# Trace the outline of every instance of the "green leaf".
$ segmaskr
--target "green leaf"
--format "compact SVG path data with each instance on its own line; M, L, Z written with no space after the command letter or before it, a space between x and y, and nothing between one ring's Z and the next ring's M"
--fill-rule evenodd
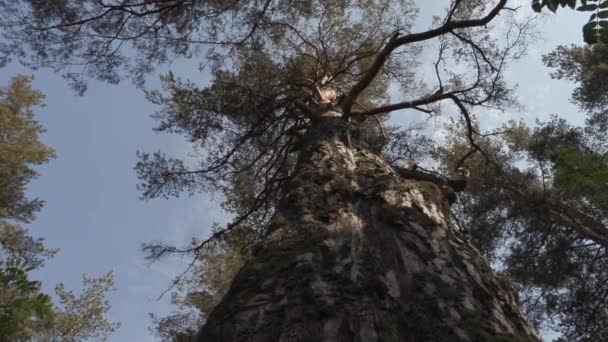
M598 43L598 40L597 33L594 29L593 31L584 31L583 35L584 41L588 44L594 44Z
M608 10L603 10L605 11L602 11L598 13L597 14L598 18L599 18L603 19L608 18Z
M594 4L590 4L588 5L584 5L577 8L575 9L578 11L582 11L580 12L587 11L594 11L596 10L598 6Z
M592 21L583 26L583 33L584 41L589 44L594 44L598 42L598 37L597 39L598 31L595 27L599 24L595 21Z
M553 12L555 13L557 10L559 6L559 0L555 1L556 0L549 0L549 1L545 3L548 9Z

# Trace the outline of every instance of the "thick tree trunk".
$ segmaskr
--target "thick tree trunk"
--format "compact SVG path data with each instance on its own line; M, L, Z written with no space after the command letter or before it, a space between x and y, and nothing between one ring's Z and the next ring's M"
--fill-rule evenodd
M324 118L305 135L296 175L272 222L269 235L236 277L229 292L211 315L200 332L198 341L229 341L279 342L294 341L413 341L541 341L536 332L520 311L515 291L483 261L478 252L457 232L450 228L445 188L433 182L405 178L379 157L363 149L349 148L345 142L345 122L338 118Z

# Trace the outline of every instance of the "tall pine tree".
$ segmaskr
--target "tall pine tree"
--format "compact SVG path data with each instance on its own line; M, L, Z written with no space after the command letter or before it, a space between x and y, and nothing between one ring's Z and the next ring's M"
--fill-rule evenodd
M153 260L172 253L193 254L195 259L220 238L240 231L252 253L240 270L225 297L208 317L198 337L202 341L303 341L307 340L402 341L537 341L541 339L521 311L516 292L503 277L492 271L474 247L454 228L449 208L466 183L464 168L473 156L485 155L475 123L475 111L489 107L503 109L514 100L502 77L505 66L525 49L527 22L518 22L506 1L454 0L423 32L412 29L417 11L412 1L315 1L203 1L171 0L118 2L69 0L51 4L45 1L23 0L1 6L4 26L2 52L27 64L62 69L78 90L85 91L84 74L117 83L124 69L140 82L156 63L204 54L212 72L211 84L200 85L168 75L163 80L165 90L147 93L150 99L161 106L158 130L186 135L200 154L196 165L158 153L142 154L137 167L144 197L173 196L185 192L218 192L225 195L224 207L235 219L208 239L196 240L186 248L152 244L145 249ZM387 113L417 111L433 116L453 108L465 121L460 132L469 146L445 176L412 167L404 168L396 162L419 152L416 137L386 123ZM387 94L398 87L402 94L394 101ZM78 73L73 72L75 65L86 65Z

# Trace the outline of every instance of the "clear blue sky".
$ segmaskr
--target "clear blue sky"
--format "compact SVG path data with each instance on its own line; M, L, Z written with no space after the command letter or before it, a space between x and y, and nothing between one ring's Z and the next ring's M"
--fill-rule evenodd
M155 300L184 265L178 259L147 267L139 248L141 243L156 240L185 244L194 236L205 237L212 222L227 220L218 209L218 203L202 195L168 200L140 201L135 187L138 181L133 170L136 150L149 151L163 150L171 155L186 155L190 147L178 136L158 135L151 130L155 123L149 116L157 109L145 99L142 92L127 81L115 86L92 81L86 95L78 98L59 76L49 71L35 71L34 87L46 94L46 107L37 110L37 119L49 130L41 137L46 144L56 149L57 158L39 169L41 177L30 185L29 194L47 201L36 222L28 226L33 235L47 238L47 246L61 249L60 253L34 276L44 283L45 291L51 292L57 282L64 282L67 288L80 290L82 273L97 276L111 270L115 273L117 289L109 298L112 305L110 319L121 322L122 326L110 341L154 341L148 330L150 323L148 313L165 314L172 310L167 297L160 301ZM508 118L523 118L531 122L536 118L546 119L551 114L558 114L580 124L583 118L568 101L572 86L562 81L551 80L540 58L559 44L582 43L580 28L587 18L585 14L565 11L559 15L550 15L537 26L545 40L536 42L524 59L511 66L507 74L510 82L519 84L518 95L527 112L503 114L480 113L480 119L493 124ZM204 82L206 77L196 69L196 62L175 62L170 68L197 81ZM419 1L425 5L418 26L421 30L430 25L429 14L448 1ZM10 65L0 71L0 83L6 85L10 77L20 73L33 73L17 65ZM395 113L395 121L410 121L400 113ZM522 10L528 10L530 0L521 0ZM157 75L152 75L150 85L157 84Z

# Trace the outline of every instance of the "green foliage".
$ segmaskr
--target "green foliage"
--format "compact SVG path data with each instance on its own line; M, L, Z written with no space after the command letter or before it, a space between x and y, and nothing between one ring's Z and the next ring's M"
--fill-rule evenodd
M551 158L554 163L554 185L559 188L570 196L582 196L593 204L604 209L608 210L608 164L605 155L589 152L585 152L575 147L562 147L557 149L551 154Z
M32 168L46 162L55 155L53 150L39 141L39 135L45 130L34 118L33 107L42 105L43 94L31 88L31 77L19 76L13 78L9 86L0 88L0 336L2 341L82 341L93 338L98 341L105 341L118 325L110 322L104 316L110 307L104 296L113 289L113 275L109 273L99 278L84 277L84 293L77 297L60 283L55 291L60 300L61 307L55 306L49 295L41 292L41 283L30 279L30 272L43 266L44 261L53 256L58 250L46 248L43 238L34 238L18 223L27 223L34 219L35 213L42 207L42 200L28 200L25 195L27 184L39 174Z
M469 237L482 253L498 267L517 289L527 316L536 324L561 331L563 341L602 341L605 337L606 319L608 315L608 301L598 294L608 292L608 248L593 238L593 234L586 234L582 227L600 234L608 217L607 194L608 170L604 156L607 144L599 144L583 129L569 125L565 120L554 118L531 128L520 122L512 122L498 129L498 133L481 137L479 143L486 156L478 154L466 160L465 166L471 171L471 179L467 188L454 207L458 223L469 230ZM435 154L443 168L450 169L469 148L465 138L458 134L458 128L449 126L446 144L435 148ZM593 230L594 223L599 223L600 230Z
M172 294L172 303L177 306L177 310L166 317L158 317L152 314L153 326L150 330L163 341L188 341L191 337L195 336L198 329L205 321L208 316L230 288L231 283L243 264L249 257L249 243L250 239L245 231L233 231L230 235L203 250L200 257L191 274L179 284L177 291Z
M543 57L543 62L554 70L551 76L557 79L565 79L573 82L576 86L572 95L572 100L580 109L588 114L587 129L601 140L605 139L608 128L608 81L608 45L602 44L597 44L590 47L586 46L559 46L553 51Z
M41 282L29 280L29 272L34 269L30 266L26 266L26 262L10 262L0 268L0 335L10 341L84 341L92 339L96 341L108 341L110 334L120 327L118 323L110 322L105 316L110 308L109 302L105 298L114 288L113 274L111 272L97 278L83 277L84 290L81 295L76 295L71 291L66 290L63 284L57 284L55 292L59 300L59 306L54 305L49 295L40 292Z
M51 321L54 313L51 298L47 295L40 292L41 283L37 281L32 281L28 279L28 273L32 268L27 266L22 263L10 262L5 265L0 265L0 336L12 341L28 339L36 334L36 331L41 329Z
M583 12L592 12L588 23L583 26L583 37L585 42L589 44L604 43L608 43L608 1L604 0L580 0L580 6L577 7L578 1L576 0L532 0L532 7L534 11L539 12L546 6L550 11L555 12L561 7L568 7Z
M41 207L42 203L39 199L29 200L25 197L25 186L38 175L32 166L43 164L53 157L53 150L41 143L37 136L45 131L34 118L33 107L40 106L43 96L37 91L30 88L31 77L19 76L12 79L9 87L0 87L0 220L11 219L27 222L33 219L34 213Z
M29 235L26 229L15 223L0 220L0 259L17 260L27 261L27 264L32 267L41 267L46 259L50 258L56 254L58 250L47 248L44 244L44 239L40 238L34 238Z
M109 321L105 316L111 307L106 297L114 288L114 280L113 273L110 272L99 277L94 278L83 275L83 289L82 293L78 295L70 290L66 290L64 285L60 283L55 287L55 292L59 299L59 306L55 308L53 324L48 331L43 331L41 335L52 336L53 340L66 341L84 341L92 339L96 341L108 341L110 336L121 324Z
M0 336L6 336L15 340L31 338L53 317L52 303L49 296L40 292L40 282L29 280L29 272L42 265L44 261L56 252L45 247L42 239L34 239L18 223L31 221L43 203L39 199L30 200L25 197L26 185L38 175L32 167L47 162L53 155L53 151L38 140L38 135L45 131L34 118L33 107L41 105L43 95L30 87L31 77L19 76L12 79L9 86L0 88Z

